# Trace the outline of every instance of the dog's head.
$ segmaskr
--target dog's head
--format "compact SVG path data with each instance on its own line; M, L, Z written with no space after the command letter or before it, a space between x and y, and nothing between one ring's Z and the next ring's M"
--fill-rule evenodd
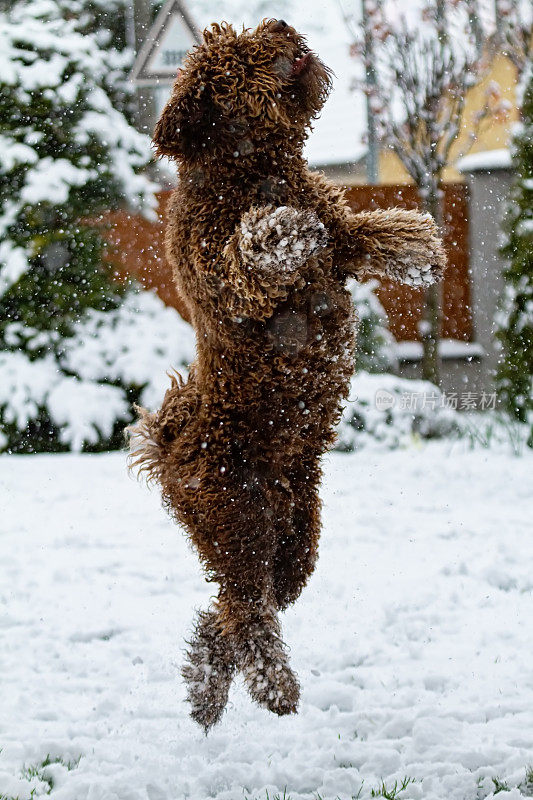
M190 52L176 79L171 96L155 128L154 140L158 154L189 161L246 157L277 142L283 142L289 149L300 145L312 120L319 112L329 92L331 80L329 70L309 49L304 38L282 20L268 20L260 24L254 31L244 30L239 35L229 23L215 24L204 32L204 41Z

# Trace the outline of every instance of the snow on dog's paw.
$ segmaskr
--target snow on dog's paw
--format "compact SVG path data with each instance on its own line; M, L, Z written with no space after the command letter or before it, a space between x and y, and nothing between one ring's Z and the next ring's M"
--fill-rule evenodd
M273 631L256 629L252 634L253 638L242 643L239 649L238 665L241 670L250 695L259 705L280 716L297 712L300 693L300 687L296 676L289 665L284 645L280 638Z
M186 661L181 669L187 688L187 699L191 706L190 715L204 730L206 734L221 718L227 703L228 695L235 671L232 649L218 628L216 614L212 612L200 612L194 638L189 642L190 648L186 655Z
M240 223L241 247L244 258L255 266L263 269L276 268L291 272L298 268L312 255L327 246L328 240L327 231L314 212L305 210L300 210L287 206L266 206L261 208L252 209L244 215Z
M402 277L402 281L408 285L417 288L425 288L442 279L442 269L436 265L427 264L420 267L416 266L410 266Z

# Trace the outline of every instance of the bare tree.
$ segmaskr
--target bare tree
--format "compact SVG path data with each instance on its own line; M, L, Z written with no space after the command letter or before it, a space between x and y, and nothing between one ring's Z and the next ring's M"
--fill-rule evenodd
M443 226L442 189L442 173L449 161L450 151L460 132L467 92L487 72L486 43L498 36L508 43L507 50L518 61L527 40L526 28L519 19L520 0L494 0L506 9L505 21L498 30L492 14L492 27L479 13L477 0L424 0L411 10L409 20L394 15L394 7L385 0L361 0L365 5L366 23L363 30L368 37L367 26L373 26L372 64L368 64L369 52L356 17L344 16L354 36L354 52L360 55L365 68L365 76L372 75L374 80L369 84L367 77L358 83L370 99L368 105L378 119L381 143L396 154L417 187L423 207ZM423 318L420 329L423 346L423 377L438 385L440 381L438 346L441 324L441 290L437 284L426 290ZM496 109L498 97L493 85L493 95L477 115L477 128ZM467 147L476 139L472 136Z
M497 24L494 39L495 46L499 48L513 63L520 79L533 56L533 5L530 0L494 0L495 16ZM490 24L484 19L483 34L484 39L490 41L491 35Z
M444 221L441 184L443 171L448 162L450 150L459 133L466 93L472 81L472 65L463 56L457 55L451 47L445 27L442 34L426 37L410 30L403 24L386 42L389 71L395 87L395 101L387 106L384 119L384 139L398 157L417 186L423 207L432 215L442 230ZM423 346L423 377L439 386L440 380L438 345L441 326L441 286L437 283L426 290L424 313L420 329Z

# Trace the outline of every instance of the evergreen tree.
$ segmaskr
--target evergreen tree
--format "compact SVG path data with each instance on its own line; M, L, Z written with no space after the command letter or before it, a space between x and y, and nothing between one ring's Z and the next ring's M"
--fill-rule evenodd
M522 124L514 139L513 161L515 172L515 179L506 223L507 239L503 252L509 259L509 265L504 273L506 285L502 307L497 319L498 327L497 335L502 345L502 357L497 378L499 395L505 407L517 420L531 425L529 443L533 448L533 389L532 385L533 367L533 69L530 68L526 81L522 113Z
M24 372L29 393L36 393L32 414L15 419L0 396L0 416L8 446L18 450L63 449L69 445L61 443L60 426L52 417L46 399L48 395L37 387L60 374L76 379L76 373L62 362L68 340L90 310L109 311L120 308L126 289L115 281L111 266L106 262L104 232L93 222L101 212L122 204L149 211L154 205L153 184L140 173L150 159L149 141L130 125L124 113L129 101L119 49L104 49L100 43L110 44L102 30L79 32L90 20L71 14L52 0L36 0L30 3L17 3L0 16L0 370L3 380L15 370ZM122 405L122 419L127 416Z
M353 280L350 285L350 289L356 313L357 325L356 348L356 371L366 371L372 373L379 373L396 370L397 365L394 353L394 338L388 328L388 322L386 313L375 293L378 282L373 280L362 283Z

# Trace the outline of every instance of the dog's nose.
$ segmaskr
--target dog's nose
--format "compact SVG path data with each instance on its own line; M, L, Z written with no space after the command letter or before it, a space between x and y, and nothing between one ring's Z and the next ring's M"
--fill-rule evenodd
M273 26L271 30L274 32L281 32L285 30L285 29L289 27L288 23L285 22L287 21L282 20L278 20Z

